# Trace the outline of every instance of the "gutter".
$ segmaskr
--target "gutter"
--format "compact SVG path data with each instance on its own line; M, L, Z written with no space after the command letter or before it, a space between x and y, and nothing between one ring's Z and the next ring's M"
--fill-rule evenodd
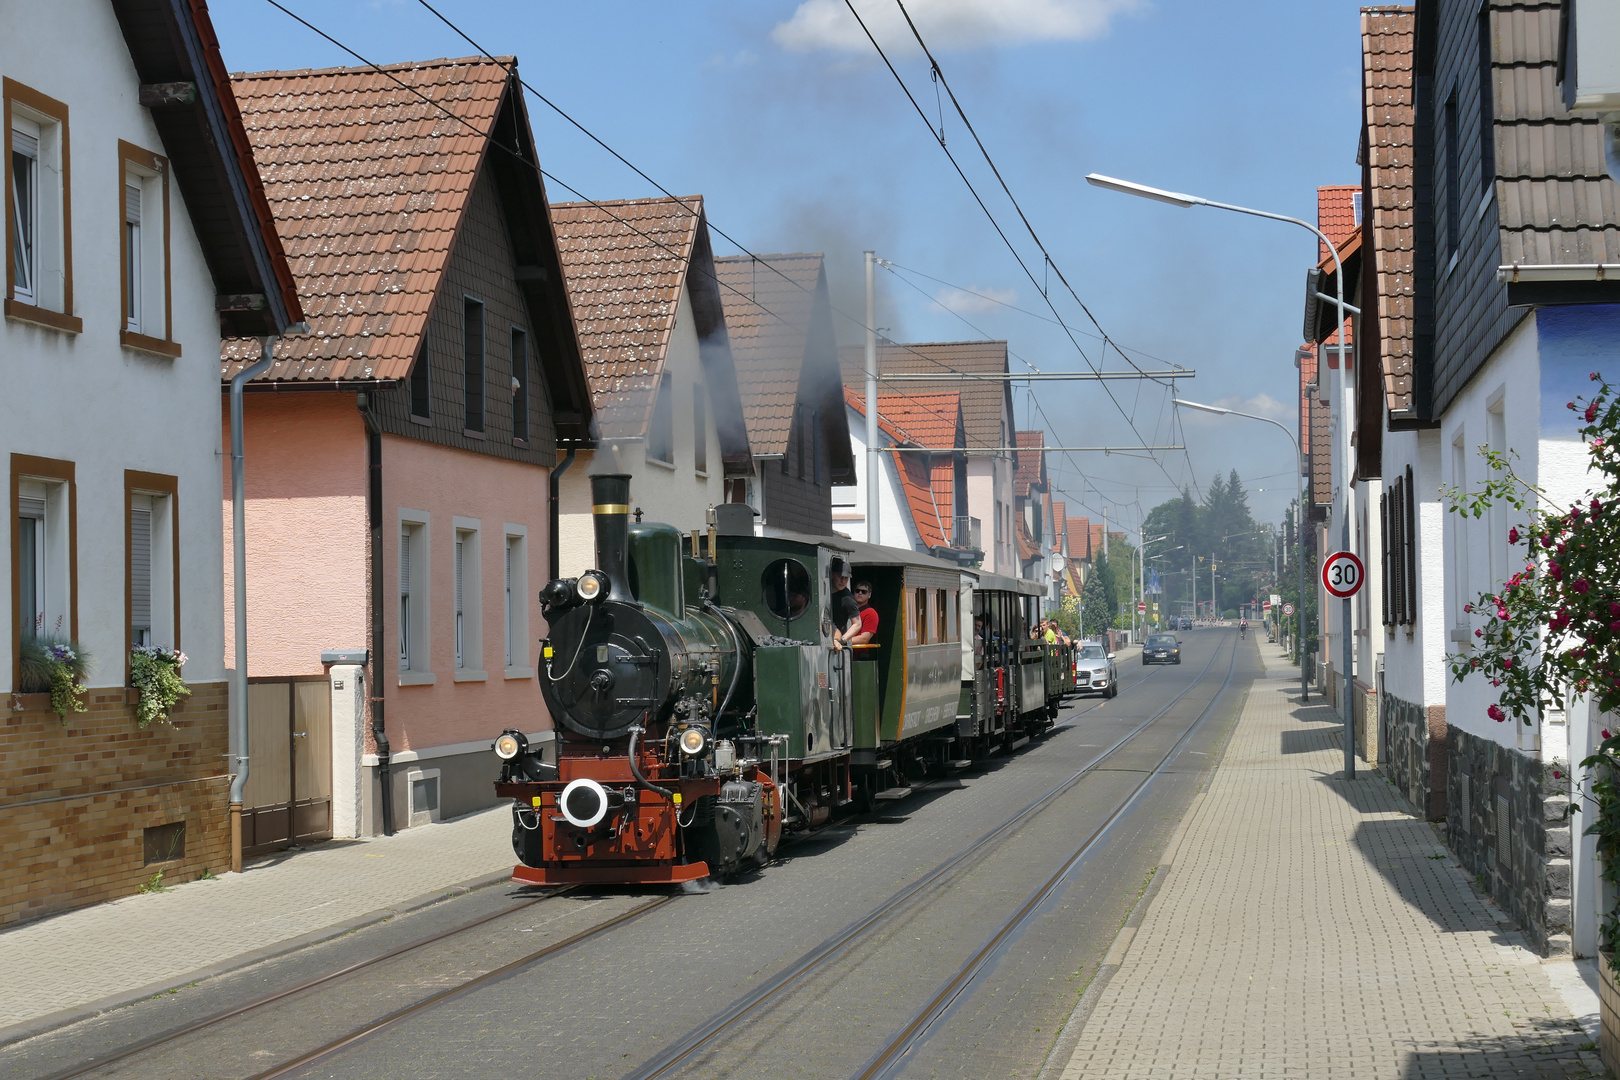
M1612 278L1620 282L1620 263L1573 263L1569 264L1508 264L1497 267L1496 280L1505 283L1571 281L1604 281Z
M369 393L356 393L356 403L364 421L367 433L368 485L367 505L370 536L370 639L367 701L371 715L373 740L376 750L379 787L379 806L384 836L391 836L395 833L390 747L385 728L385 704L380 668L385 637L384 616L383 532L382 517L382 454L381 427L372 409Z
M561 478L575 461L577 452L575 448L570 447L566 452L563 461L552 469L549 479L550 510L548 518L549 582L560 579L560 515L559 502Z

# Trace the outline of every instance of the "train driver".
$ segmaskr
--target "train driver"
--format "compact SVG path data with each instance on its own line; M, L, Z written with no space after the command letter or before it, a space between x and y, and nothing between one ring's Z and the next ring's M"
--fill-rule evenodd
M872 586L870 581L862 580L854 584L853 597L858 606L861 625L859 630L849 642L853 645L862 645L871 643L879 627L879 616L872 602Z
M861 620L859 608L850 591L850 575L848 564L838 558L831 564L829 575L833 591L829 603L830 614L833 627L832 651L841 651L845 642L850 642L860 632Z

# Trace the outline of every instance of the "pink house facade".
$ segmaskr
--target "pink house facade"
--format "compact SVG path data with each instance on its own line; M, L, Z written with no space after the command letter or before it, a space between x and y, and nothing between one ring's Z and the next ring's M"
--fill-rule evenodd
M494 804L492 739L507 727L544 740L551 726L537 685L536 641L544 629L535 595L548 578L557 525L551 485L559 441L588 437L591 406L539 172L491 146L487 132L535 160L527 117L506 76L511 60L468 59L374 69L259 73L234 79L255 156L303 301L312 333L280 342L271 368L248 383L244 411L250 772L244 817L245 849L259 851L336 836L362 836L426 824ZM228 342L222 374L227 378L250 360L254 341ZM399 93L396 77L423 95ZM231 540L227 467L226 540Z

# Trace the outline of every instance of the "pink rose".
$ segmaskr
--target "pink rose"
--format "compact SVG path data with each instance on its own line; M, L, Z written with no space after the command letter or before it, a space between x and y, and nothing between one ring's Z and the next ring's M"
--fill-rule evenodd
M1483 635L1483 631L1480 629L1476 629L1474 632L1474 636L1477 638L1481 638Z
M1590 510L1594 516L1601 512L1601 503L1597 498L1593 498L1590 503Z
M1488 708L1487 713L1490 718L1498 722L1505 721L1505 715L1499 706L1493 704Z
M1561 581L1562 575L1562 567L1554 560L1549 560L1548 567L1548 574L1556 581Z
M1595 438L1591 441L1591 445L1594 449L1602 447L1605 441L1600 436L1599 438Z
M1562 773L1557 770L1553 770L1553 777L1556 779L1562 779Z
M1512 657L1505 657L1502 661L1502 665L1504 669L1511 669L1513 665L1514 661Z
M1579 579L1574 583L1573 587L1576 592L1584 595L1590 591L1591 586L1589 580L1583 577Z
M1609 606L1609 612L1611 616L1620 617L1620 602L1611 602Z
M1540 542L1544 549L1550 548L1552 545L1552 539L1550 535L1542 535Z
M1598 405L1596 401L1592 401L1588 406L1584 414L1585 421L1589 423L1595 421L1598 411Z
M1610 731L1607 729L1603 729L1602 734L1603 739L1607 739L1611 737Z
M1473 609L1473 604L1464 604L1464 611L1468 613L1472 613Z
M1508 539L1510 545L1516 545L1519 541L1520 535L1516 527L1509 528Z

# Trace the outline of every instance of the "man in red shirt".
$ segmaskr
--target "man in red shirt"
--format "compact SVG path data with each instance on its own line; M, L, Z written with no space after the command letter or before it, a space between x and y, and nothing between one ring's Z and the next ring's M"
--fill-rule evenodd
M853 591L854 598L860 608L861 629L851 640L851 645L871 644L879 625L879 615L871 605L872 595L872 584L865 580L856 582Z

